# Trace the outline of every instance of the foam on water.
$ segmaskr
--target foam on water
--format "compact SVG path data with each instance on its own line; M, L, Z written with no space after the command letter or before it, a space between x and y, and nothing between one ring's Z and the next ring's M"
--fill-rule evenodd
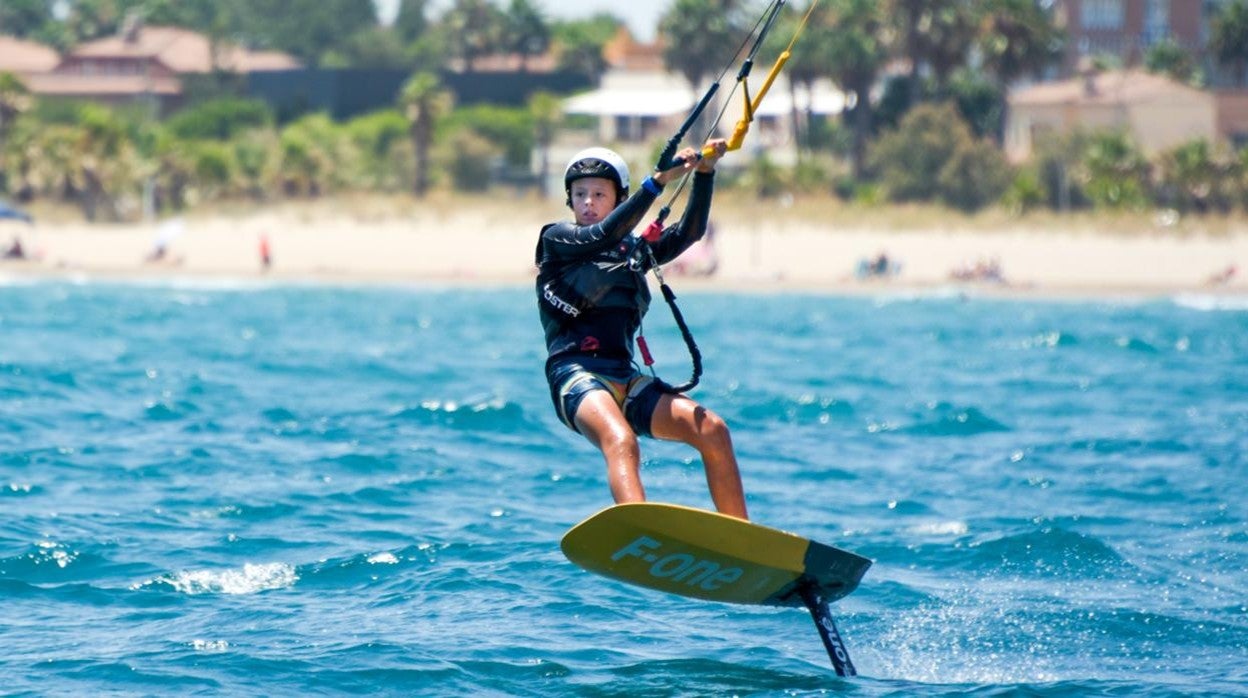
M167 586L177 592L191 595L216 593L223 594L252 594L260 592L291 587L299 580L295 568L288 564L276 563L248 563L237 569L184 571L161 577L135 585L133 589L140 589Z

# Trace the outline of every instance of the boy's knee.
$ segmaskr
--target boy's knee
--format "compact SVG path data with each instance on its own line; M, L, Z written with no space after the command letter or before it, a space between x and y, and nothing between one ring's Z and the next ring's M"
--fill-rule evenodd
M618 449L622 448L631 449L639 449L639 441L637 436L631 429L624 427L616 426L603 435L602 440L602 446L604 449L609 448Z
M698 419L698 432L702 439L714 442L725 440L729 438L729 429L726 422L717 414L709 410L703 408Z

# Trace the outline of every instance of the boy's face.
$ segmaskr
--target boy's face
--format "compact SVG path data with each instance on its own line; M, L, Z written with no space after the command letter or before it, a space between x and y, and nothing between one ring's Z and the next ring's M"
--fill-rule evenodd
M570 193L571 207L578 225L590 225L599 222L609 214L617 204L617 196L615 184L611 179L592 177L588 177L576 180L572 183Z

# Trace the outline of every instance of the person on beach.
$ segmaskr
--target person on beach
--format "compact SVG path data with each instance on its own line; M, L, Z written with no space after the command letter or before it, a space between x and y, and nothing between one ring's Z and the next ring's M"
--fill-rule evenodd
M719 512L748 520L740 474L728 428L722 418L686 396L676 393L655 377L643 374L633 359L632 346L651 298L645 274L653 265L669 263L704 235L709 215L716 164L727 148L724 139L711 139L703 152L711 152L698 161L697 151L688 147L679 154L686 163L647 176L630 196L629 167L618 154L605 148L590 148L575 155L565 170L566 203L576 219L544 225L536 248L536 294L548 352L545 370L556 412L563 423L601 449L605 461L610 489L616 504L646 500L640 476L639 436L683 442L694 447L702 457L712 501ZM692 170L693 185L683 217L650 243L632 232L667 184Z
M26 259L26 253L21 241L20 237L15 235L9 248L4 253L3 257L6 259L11 259L22 260Z
M269 240L267 234L261 234L259 241L259 252L262 270L267 272L272 267L272 258Z

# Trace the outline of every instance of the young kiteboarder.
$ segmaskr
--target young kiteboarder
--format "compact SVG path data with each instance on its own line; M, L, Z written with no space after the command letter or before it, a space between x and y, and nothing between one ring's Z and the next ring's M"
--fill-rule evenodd
M748 519L738 466L727 426L719 416L654 377L643 373L633 360L632 346L651 299L645 273L655 265L667 264L703 236L706 229L712 195L715 164L727 149L724 139L712 139L701 152L688 147L678 155L686 162L646 177L631 195L628 166L618 154L605 148L591 148L574 155L564 173L567 202L576 219L544 225L537 247L537 298L548 351L546 375L559 419L601 449L606 462L609 486L616 503L645 501L641 480L638 436L685 442L701 454L711 497L718 512ZM684 215L651 243L633 232L666 184L692 171L693 185Z

